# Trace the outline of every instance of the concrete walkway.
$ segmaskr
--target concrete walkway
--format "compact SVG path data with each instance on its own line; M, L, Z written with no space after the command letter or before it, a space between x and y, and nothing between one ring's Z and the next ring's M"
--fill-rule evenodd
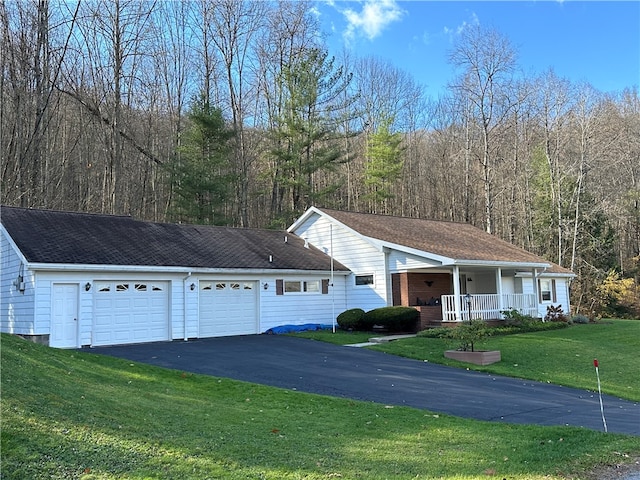
M392 341L405 338L411 338L417 336L414 334L407 334L405 335L391 335L380 337L376 337L370 338L368 342L359 343L353 344L348 344L344 346L352 347L364 347Z
M391 405L409 406L434 412L487 421L544 425L571 425L604 431L597 393L526 380L503 377L403 358L361 348L347 348L317 341L278 335L253 335L158 343L94 348L89 351L178 370L229 378L293 390ZM640 436L640 404L604 395L604 408L609 432L622 433Z

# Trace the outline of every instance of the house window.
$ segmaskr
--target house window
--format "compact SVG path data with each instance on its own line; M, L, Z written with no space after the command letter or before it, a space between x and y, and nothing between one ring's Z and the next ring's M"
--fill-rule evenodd
M539 286L540 302L556 302L555 296L556 298L555 289L555 281L550 279L539 279Z
M301 282L299 281L285 281L284 284L284 292L287 293L296 293L301 292L302 288Z
M329 279L303 281L305 280L290 280L276 279L276 295L291 294L300 294L311 293L328 294L329 288Z
M304 292L314 293L318 293L320 290L320 282L316 280L316 281L308 281L303 282L303 288Z
M284 293L320 293L320 280L308 281L288 281L288 280L284 282Z
M369 274L365 275L356 275L355 278L355 285L357 286L374 285L374 278L373 274Z

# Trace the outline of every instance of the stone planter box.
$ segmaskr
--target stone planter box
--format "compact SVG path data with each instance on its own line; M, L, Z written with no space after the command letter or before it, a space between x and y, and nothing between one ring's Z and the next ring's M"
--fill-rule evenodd
M487 365L501 361L501 355L500 351L469 351L447 350L444 354L446 358L450 358L456 360L468 363L472 363L478 365Z

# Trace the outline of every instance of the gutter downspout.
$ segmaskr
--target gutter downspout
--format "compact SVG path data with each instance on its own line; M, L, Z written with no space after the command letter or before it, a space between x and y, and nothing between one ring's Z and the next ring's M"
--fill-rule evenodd
M184 342L188 341L187 328L187 280L192 276L192 272L189 271L186 277L183 278L183 336Z

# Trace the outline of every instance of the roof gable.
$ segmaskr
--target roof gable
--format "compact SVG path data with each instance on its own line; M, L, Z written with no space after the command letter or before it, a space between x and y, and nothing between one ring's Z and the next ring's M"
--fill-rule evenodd
M204 268L237 269L312 270L329 271L330 261L327 255L313 247L306 248L303 240L293 234L284 231L249 229L197 225L165 224L140 221L131 217L31 209L2 206L0 213L1 222L28 262L48 264L98 265ZM342 265L334 261L334 270L349 270Z
M317 211L334 219L363 236L380 242L430 254L434 256L447 258L458 263L468 262L530 264L549 265L548 272L571 274L570 270L563 268L469 224L363 213L349 212L322 208Z

